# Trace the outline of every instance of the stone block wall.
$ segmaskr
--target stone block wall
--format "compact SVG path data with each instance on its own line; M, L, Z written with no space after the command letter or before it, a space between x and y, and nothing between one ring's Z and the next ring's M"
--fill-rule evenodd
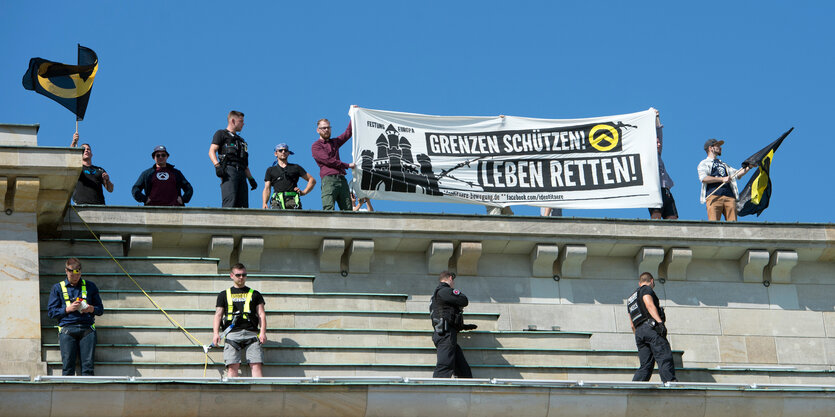
M220 267L242 260L263 273L315 274L314 291L409 293L408 310L425 311L439 271L446 268L458 272L457 285L471 300L470 311L499 313L499 330L550 329L592 332L591 346L597 349L635 349L624 301L636 289L638 272L648 270L658 278L656 290L667 312L673 348L683 350L685 367L750 366L795 367L799 369L835 369L835 268L831 225L783 225L542 218L369 213L277 212L245 210L232 214L205 209L84 209L80 215L103 232L120 235L129 242L133 235L147 236L141 254L173 254L221 257ZM78 223L71 215L66 221Z

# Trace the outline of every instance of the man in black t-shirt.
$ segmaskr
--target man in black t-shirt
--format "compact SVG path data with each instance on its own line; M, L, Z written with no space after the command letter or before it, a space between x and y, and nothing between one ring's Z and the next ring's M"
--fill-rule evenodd
M103 188L109 192L113 192L114 185L110 180L109 174L102 168L92 164L92 157L93 153L89 144L85 143L80 145L84 150L82 157L82 170L72 198L76 204L90 204L105 205L105 200L103 192ZM76 147L80 136L77 132L73 136L72 147Z
M249 208L249 196L246 184L248 179L251 190L257 189L257 183L253 177L248 166L248 147L246 142L239 134L244 125L244 113L233 110L227 116L228 123L226 129L220 129L214 134L209 151L209 157L214 166L216 175L221 179L222 207L230 207Z
M662 382L677 381L674 366L670 345L666 338L667 330L664 324L665 318L664 309L660 307L658 298L654 292L654 278L650 273L645 272L640 275L639 282L639 287L627 300L627 307L639 354L640 366L633 377L633 381L646 381L650 379L655 362L658 361L659 374Z
M227 377L237 377L240 366L242 353L248 359L253 377L263 377L262 369L263 359L262 346L266 341L266 319L264 299L260 293L246 286L247 273L244 265L239 263L232 266L230 276L234 283L232 287L219 293L216 302L216 311L213 322L213 345L219 345L221 333L231 326L233 328L225 335L224 352L224 361L227 367Z
M285 209L302 209L300 197L309 193L316 184L316 180L299 165L288 162L288 156L294 154L285 142L275 146L276 164L266 170L264 189L262 195L262 208ZM298 178L302 178L308 183L303 191L298 188ZM270 194L271 185L274 192Z

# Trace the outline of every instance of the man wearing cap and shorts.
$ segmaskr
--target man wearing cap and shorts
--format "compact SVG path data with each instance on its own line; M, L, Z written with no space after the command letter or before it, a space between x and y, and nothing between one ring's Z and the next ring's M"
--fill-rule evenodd
M299 165L288 162L288 156L294 154L285 143L280 143L275 148L276 164L266 170L264 189L262 195L262 209L302 209L300 197L309 193L316 184L316 180ZM307 183L305 189L301 190L298 186L298 178L303 178ZM274 191L271 196L270 191L271 185Z
M165 146L157 145L151 155L155 162L152 167L142 172L132 188L132 194L136 201L148 206L184 206L191 198L193 194L193 188L182 173L171 164L167 163L169 155Z
M737 179L743 176L750 170L750 166L739 170L732 168L717 158L722 154L723 140L710 139L704 143L704 149L707 154L707 158L700 162L697 169L700 180L702 184L700 202L706 204L708 220L715 221L721 220L721 215L725 216L726 221L737 221L737 210L736 205L738 197Z
M258 292L246 286L247 273L244 264L238 263L231 267L230 277L233 282L233 286L219 293L216 302L216 311L213 321L213 345L219 345L222 332L232 327L225 337L223 356L227 369L227 377L237 377L240 366L242 353L250 365L252 377L262 377L263 354L262 346L266 341L266 332L267 328L264 297Z
M228 207L249 208L249 190L247 190L247 179L252 190L257 189L257 184L248 167L248 146L246 142L239 134L244 125L244 113L232 109L227 116L228 123L226 129L220 129L214 134L209 151L209 157L214 166L216 174L221 180L222 207Z

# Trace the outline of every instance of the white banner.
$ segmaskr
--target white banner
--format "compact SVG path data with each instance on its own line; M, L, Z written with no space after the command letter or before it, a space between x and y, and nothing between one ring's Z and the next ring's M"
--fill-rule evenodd
M353 128L354 189L358 196L387 200L470 203L497 206L524 205L576 209L661 207L661 200L657 157L654 109L624 115L579 119L552 120L515 117L466 117L434 116L376 110L353 107L350 112Z

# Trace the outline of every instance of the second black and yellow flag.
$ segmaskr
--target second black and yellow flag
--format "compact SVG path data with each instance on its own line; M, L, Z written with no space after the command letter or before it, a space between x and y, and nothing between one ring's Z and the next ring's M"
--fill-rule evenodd
M755 174L749 181L739 196L737 204L738 215L743 216L754 214L760 215L760 213L768 207L772 190L772 185L770 177L771 164L774 154L782 142L793 130L793 127L783 134L776 140L747 159L742 163L742 167L749 166L758 168Z
M29 63L29 67L23 78L23 87L28 90L32 90L57 102L74 113L78 120L83 120L90 96L95 76L98 69L98 59L96 53L91 49L78 44L78 65L70 65L51 61L40 58L32 58Z

